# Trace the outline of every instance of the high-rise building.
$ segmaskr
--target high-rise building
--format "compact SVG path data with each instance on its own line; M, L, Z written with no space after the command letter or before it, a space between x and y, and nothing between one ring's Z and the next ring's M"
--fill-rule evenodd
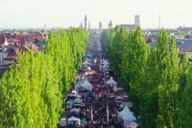
M138 26L140 25L140 16L139 15L135 15L135 25Z
M88 30L87 29L87 15L85 15L84 22L84 29Z

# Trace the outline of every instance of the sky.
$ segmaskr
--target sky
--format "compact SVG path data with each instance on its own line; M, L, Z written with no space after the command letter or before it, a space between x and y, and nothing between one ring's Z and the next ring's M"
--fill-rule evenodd
M46 25L47 28L58 27L62 27L66 28L71 26L78 27L83 20L85 15L87 16L92 28L97 28L100 21L103 23L103 27L107 27L110 20L112 20L113 25L120 24L134 24L134 15L140 15L141 24L142 28L159 28L159 17L160 15L161 27L168 28L176 28L179 26L192 26L192 16L190 15L191 9L192 0L0 0L0 28L42 28Z

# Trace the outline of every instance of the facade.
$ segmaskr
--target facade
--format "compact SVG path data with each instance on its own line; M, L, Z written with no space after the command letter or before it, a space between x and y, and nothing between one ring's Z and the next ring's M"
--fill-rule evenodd
M181 27L181 26L177 29L179 32L183 32L187 33L192 34L192 27Z
M135 24L136 26L140 26L140 16L139 15L135 15Z
M140 16L139 15L135 15L135 23L133 24L120 24L120 27L122 27L129 30L134 29L135 29L139 26L141 25L140 22Z
M20 32L22 33L17 32L13 33L1 32L0 35L0 77L2 76L4 71L9 70L10 65L14 63L17 60L18 52L22 52L29 51L35 54L36 53L44 50L44 47L48 38L49 33L33 32Z

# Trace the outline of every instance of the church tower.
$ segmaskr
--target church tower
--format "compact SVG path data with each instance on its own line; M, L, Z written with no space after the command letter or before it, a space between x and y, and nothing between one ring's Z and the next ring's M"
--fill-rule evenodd
M140 16L139 15L135 15L135 24L136 26L140 26Z
M88 30L87 29L87 15L85 15L84 22L84 29Z
M108 29L112 29L113 25L111 19L108 25Z

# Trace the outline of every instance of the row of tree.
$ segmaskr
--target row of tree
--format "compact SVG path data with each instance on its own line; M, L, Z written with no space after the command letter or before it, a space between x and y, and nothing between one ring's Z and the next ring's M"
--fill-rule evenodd
M82 29L76 29L72 28L68 30L61 30L56 34L50 33L48 42L46 45L44 52L41 52L34 54L30 52L24 52L19 54L17 62L13 64L10 71L6 72L3 76L0 81L0 128L54 128L56 127L61 114L63 111L63 101L65 94L69 91L70 87L76 80L76 75L77 71L80 66L88 44L88 32Z
M104 53L109 59L112 67L115 73L130 96L134 103L134 110L137 115L141 115L140 121L141 127L146 128L190 128L192 124L192 113L191 108L192 101L190 100L192 92L192 71L189 62L189 58L187 54L179 58L179 51L176 45L175 37L169 37L167 31L163 29L159 33L157 42L154 48L150 49L149 45L145 41L142 31L140 27L133 31L128 31L119 27L110 30L106 30L101 33L101 44L103 48Z

